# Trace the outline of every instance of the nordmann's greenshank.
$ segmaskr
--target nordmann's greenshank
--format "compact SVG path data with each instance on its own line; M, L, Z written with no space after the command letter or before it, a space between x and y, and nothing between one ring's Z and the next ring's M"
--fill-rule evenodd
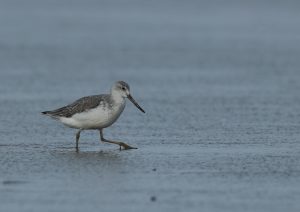
M140 111L145 112L138 104L133 98L130 93L130 87L126 82L122 81L117 81L111 88L110 94L106 94L89 96L83 97L68 105L51 111L45 111L41 114L47 115L61 122L65 125L69 127L79 129L76 135L76 148L78 151L78 144L80 136L81 131L86 130L99 130L100 134L100 139L102 142L106 142L115 144L120 145L120 151L122 146L125 149L137 149L134 147L132 147L125 143L117 141L108 140L104 138L103 133L103 129L108 127L114 123L118 119L120 115L123 111L126 103L125 98L128 98Z

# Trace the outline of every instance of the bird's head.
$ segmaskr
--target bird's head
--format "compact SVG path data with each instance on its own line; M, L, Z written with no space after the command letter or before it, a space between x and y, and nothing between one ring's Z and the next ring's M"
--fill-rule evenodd
M126 82L122 81L118 81L113 85L112 90L111 92L116 94L116 93L122 97L124 98L128 98L138 109L144 113L146 112L138 105L138 104L133 98L130 93L130 87Z

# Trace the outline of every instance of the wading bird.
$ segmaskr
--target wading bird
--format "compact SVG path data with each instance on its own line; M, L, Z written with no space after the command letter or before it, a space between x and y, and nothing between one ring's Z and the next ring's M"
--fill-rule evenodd
M103 129L108 127L112 125L119 117L125 108L126 102L127 97L140 111L145 112L138 104L133 98L130 93L130 87L126 82L122 81L117 81L112 87L109 94L96 95L83 97L70 104L52 111L45 111L41 113L59 121L65 125L72 128L79 129L76 135L76 148L78 151L78 145L81 131L86 130L99 130L100 134L100 139L102 142L106 142L119 145L121 151L121 146L125 149L137 149L134 147L132 147L125 143L117 141L108 140L104 138L103 133Z

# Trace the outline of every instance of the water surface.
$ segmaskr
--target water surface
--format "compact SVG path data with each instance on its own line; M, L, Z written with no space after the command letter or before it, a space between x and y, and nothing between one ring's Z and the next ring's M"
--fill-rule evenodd
M0 111L0 134L0 211L7 211L213 211L300 211L300 183L300 100L299 96L300 64L300 4L296 1L156 1L39 1L35 0L23 1L1 0L0 5ZM46 117L40 115L41 111L52 109L65 105L82 96L108 92L113 82L122 79L131 85L132 94L147 113L142 115L130 102L118 122L104 132L106 138L119 139L140 149L120 152L117 146L100 143L98 131L82 132L79 152L75 151L75 131L65 127Z

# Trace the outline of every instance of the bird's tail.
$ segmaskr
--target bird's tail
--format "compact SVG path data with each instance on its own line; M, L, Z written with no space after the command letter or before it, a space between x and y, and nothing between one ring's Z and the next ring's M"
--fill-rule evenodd
M58 119L58 115L57 117L56 115L51 112L53 111L44 111L40 113L43 115L45 115L55 119Z

